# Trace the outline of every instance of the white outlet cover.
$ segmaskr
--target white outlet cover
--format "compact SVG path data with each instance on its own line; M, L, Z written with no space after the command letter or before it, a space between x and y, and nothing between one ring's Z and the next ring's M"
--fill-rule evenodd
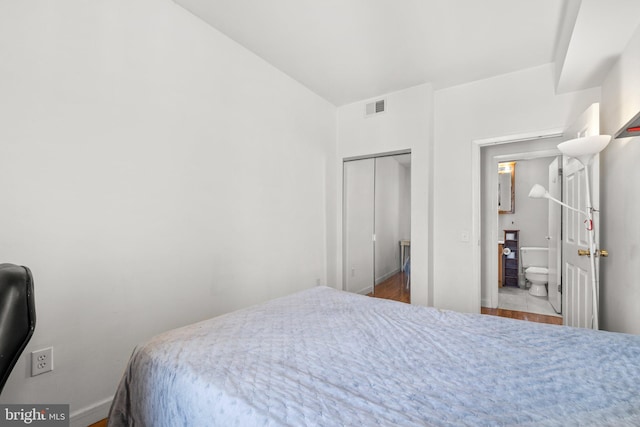
M53 370L53 347L49 347L31 353L31 376L39 375Z

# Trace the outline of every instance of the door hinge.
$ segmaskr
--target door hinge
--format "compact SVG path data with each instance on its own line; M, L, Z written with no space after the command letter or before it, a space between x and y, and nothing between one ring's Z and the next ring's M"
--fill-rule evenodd
M561 167L559 168L558 169L558 174L559 176L563 176L563 168Z
M557 287L558 293L562 293L562 285L561 283L557 285Z

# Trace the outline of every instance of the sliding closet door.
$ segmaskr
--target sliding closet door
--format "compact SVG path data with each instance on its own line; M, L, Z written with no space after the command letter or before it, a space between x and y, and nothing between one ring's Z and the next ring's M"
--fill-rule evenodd
M369 295L373 291L374 277L374 211L375 159L367 159L344 162L344 225L344 239L345 262L343 274L346 291Z
M400 183L402 167L396 160L396 156L376 158L375 173L375 233L376 237L375 248L375 281L377 285L400 271L399 241L403 238L400 233L401 214L400 209L400 193L401 187Z
M375 270L375 294L382 297L410 302L410 293L407 284L408 274L400 274L403 262L410 254L410 178L411 158L409 154L376 158L375 171L375 256L374 260ZM404 252L401 257L401 247Z
M343 213L344 258L343 269L344 290L361 294L378 296L410 302L409 271L401 272L403 262L410 254L410 241L411 205L410 194L411 158L410 153L364 159L345 161L343 165L344 188Z

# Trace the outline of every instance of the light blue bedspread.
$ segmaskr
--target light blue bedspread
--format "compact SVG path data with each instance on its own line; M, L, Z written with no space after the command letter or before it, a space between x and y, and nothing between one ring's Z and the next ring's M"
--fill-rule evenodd
M324 287L319 287L159 335L135 349L117 392L110 414L109 426L315 426L622 426L640 426L640 336L603 332L431 309L351 294Z

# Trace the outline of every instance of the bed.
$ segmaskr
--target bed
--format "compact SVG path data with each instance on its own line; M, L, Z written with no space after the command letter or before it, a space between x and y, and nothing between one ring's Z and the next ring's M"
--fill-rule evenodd
M109 426L439 426L493 426L500 425L539 426L640 426L640 336L526 322L477 314L463 314L351 294L326 287L318 287L161 334L135 348L118 388L109 415Z

